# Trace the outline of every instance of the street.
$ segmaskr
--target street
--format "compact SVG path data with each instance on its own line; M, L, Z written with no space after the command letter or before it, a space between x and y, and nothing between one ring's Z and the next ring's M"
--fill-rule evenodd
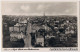
M26 36L24 40L25 44L24 48L25 47L32 47L31 44L31 34L30 36L31 30L31 23L28 22L27 30L26 33L27 31Z

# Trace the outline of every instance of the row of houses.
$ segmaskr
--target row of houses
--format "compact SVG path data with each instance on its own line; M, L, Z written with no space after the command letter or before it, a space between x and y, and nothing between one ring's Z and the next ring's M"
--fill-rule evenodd
M20 18L17 23L13 26L9 27L9 30L11 39L9 40L13 41L17 41L19 39L23 39L26 32L27 22L27 20L26 19L22 21L21 20ZM15 39L13 38L17 38L17 40Z

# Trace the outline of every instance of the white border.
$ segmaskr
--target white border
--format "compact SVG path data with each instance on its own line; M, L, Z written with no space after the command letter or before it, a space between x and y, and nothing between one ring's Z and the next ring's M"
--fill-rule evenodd
M79 35L80 33L79 33L79 30L80 28L79 28L79 23L80 21L79 21L79 1L78 0L2 0L2 1L39 1L40 2L41 1L42 2L43 1L43 2L45 1L48 2L48 1L57 1L57 2L60 2L61 1L62 2L62 1L65 2L66 1L66 2L76 2L77 1L78 3L77 3L77 17L78 17L78 22L77 23L78 23L78 40L80 42L79 37L80 37L80 35ZM1 24L2 24L2 18L0 18L0 29L2 29L2 25ZM2 35L1 34L2 34L2 30L0 30L0 34L2 38ZM25 52L36 52L32 50L32 51L25 51ZM13 52L13 51L4 51L4 52ZM3 17L1 16L1 12L0 12L0 17ZM80 46L80 43L78 43L78 46ZM22 52L22 51L16 51L16 52ZM0 42L0 47L2 46ZM42 51L45 52L46 50ZM75 52L75 51L72 51L72 52ZM2 42L2 40L0 40ZM51 50L50 52L52 52ZM1 5L0 6L1 7ZM0 49L1 50L1 48ZM1 1L1 0L0 0ZM1 4L1 3L0 4ZM1 8L0 9L1 9ZM0 11L1 11L1 10ZM78 47L79 48L79 47ZM37 51L36 51L37 52ZM60 51L59 51L60 52ZM61 51L62 52L62 51ZM64 52L64 51L63 51ZM69 51L68 52L69 52Z

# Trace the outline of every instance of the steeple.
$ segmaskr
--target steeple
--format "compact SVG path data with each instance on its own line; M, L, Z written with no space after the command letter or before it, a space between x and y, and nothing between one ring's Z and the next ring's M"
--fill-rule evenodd
M43 14L45 17L45 10Z

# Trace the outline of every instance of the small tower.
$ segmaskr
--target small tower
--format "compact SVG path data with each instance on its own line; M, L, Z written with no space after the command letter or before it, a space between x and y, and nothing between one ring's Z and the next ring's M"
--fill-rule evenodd
M45 18L45 12L44 10L43 15Z

